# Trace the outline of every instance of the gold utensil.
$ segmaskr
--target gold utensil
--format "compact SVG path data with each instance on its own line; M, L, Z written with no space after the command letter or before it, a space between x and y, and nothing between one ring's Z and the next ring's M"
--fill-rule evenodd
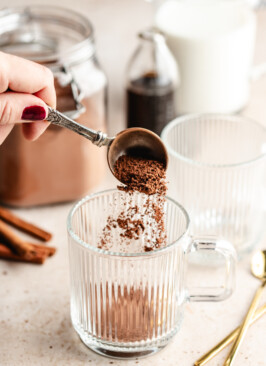
M257 290L253 299L251 303L247 314L239 330L239 332L224 364L224 366L228 366L233 364L235 358L238 350L243 340L255 311L260 298L262 294L263 290L266 285L266 250L264 251L260 251L255 254L252 258L251 265L251 271L254 276L262 280L262 284Z
M206 353L199 359L194 363L194 366L203 366L234 340L237 336L240 329L240 326L239 326L220 342L209 351ZM250 324L252 324L257 320L264 314L266 313L266 305L263 306L257 310L252 319Z

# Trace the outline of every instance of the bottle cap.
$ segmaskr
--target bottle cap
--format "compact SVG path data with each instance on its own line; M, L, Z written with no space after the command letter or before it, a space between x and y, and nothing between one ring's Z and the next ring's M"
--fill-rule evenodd
M165 41L165 37L163 33L156 28L154 27L152 27L138 33L138 37L144 40L146 40L154 42Z

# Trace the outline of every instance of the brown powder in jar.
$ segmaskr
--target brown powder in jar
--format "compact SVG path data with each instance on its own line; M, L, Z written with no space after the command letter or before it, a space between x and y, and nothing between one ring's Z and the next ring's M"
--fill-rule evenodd
M0 147L0 202L12 206L25 207L76 200L86 194L103 180L107 169L106 158L106 152L70 130L51 124L43 135L35 142L27 140L23 137L21 126L17 124ZM86 111L74 120L79 123L96 130L106 131L105 98L105 85L101 84L97 90L89 95L84 95L81 101ZM76 108L73 98L71 86L63 87L55 80L57 99L57 109L63 113Z

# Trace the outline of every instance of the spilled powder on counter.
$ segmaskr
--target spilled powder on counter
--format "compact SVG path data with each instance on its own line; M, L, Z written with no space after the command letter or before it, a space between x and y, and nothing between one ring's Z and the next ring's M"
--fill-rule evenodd
M101 233L98 248L115 251L131 253L151 251L166 246L166 240L164 208L165 198L167 189L166 182L166 173L163 164L157 161L124 155L119 158L115 164L114 173L118 180L125 184L117 187L120 190L125 192L123 199L119 204L119 209L112 207L112 214L107 217L107 222Z

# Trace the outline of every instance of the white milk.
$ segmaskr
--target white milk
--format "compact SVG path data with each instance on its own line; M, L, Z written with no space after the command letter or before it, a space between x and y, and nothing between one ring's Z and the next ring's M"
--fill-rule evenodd
M180 70L180 84L177 94L177 113L211 112L230 113L240 111L248 101L249 93L249 79L251 66L253 58L256 28L256 21L254 13L244 2L236 0L226 0L222 1L216 0L198 0L176 1L170 0L163 3L158 9L156 14L155 23L166 35L168 44L178 63Z

